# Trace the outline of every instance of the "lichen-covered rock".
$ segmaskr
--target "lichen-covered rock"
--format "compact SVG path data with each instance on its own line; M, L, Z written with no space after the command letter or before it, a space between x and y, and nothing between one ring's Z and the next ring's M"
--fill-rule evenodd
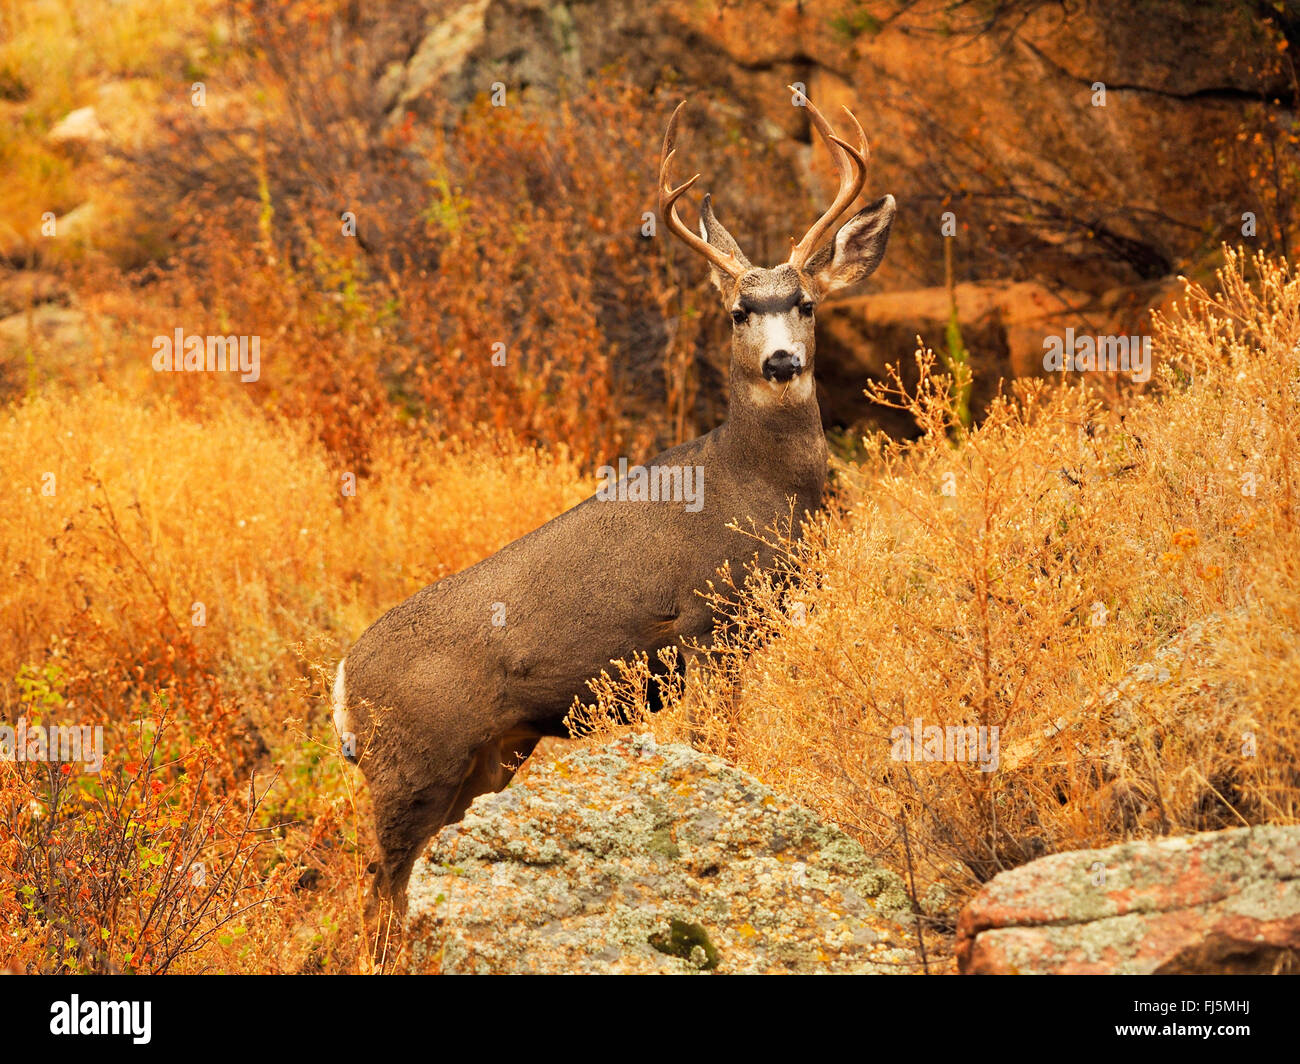
M802 972L908 973L918 968L907 897L897 876L879 866L845 834L726 763L681 745L658 745L648 736L626 736L598 750L578 750L541 766L506 791L477 799L464 820L441 831L417 863L408 888L407 961L411 971L581 973Z
M1262 826L1064 853L1040 859L995 877L965 907L959 917L957 955L960 971L972 974L1029 973L1255 973L1300 971L1300 826Z

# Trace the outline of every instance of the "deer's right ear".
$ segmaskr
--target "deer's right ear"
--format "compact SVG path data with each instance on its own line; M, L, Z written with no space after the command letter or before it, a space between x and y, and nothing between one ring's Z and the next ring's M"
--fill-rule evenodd
M896 209L894 198L888 195L863 208L839 229L833 242L824 246L810 258L805 268L818 286L823 296L861 280L873 273L883 258Z
M716 249L733 256L741 263L744 269L750 268L750 263L734 239L716 218L711 208L711 195L705 194L700 209L700 232L704 240ZM728 293L734 278L722 272L715 266L711 265L710 272L714 284L724 295Z

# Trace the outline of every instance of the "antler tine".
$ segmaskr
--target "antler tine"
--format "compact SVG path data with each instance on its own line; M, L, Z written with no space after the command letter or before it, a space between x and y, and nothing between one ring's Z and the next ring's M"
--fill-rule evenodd
M839 177L839 189L831 206L814 224L792 249L788 262L801 270L824 237L858 196L865 184L869 151L865 134L859 122L847 107L843 108L857 131L859 146L855 148L839 137L819 110L804 93L790 86L791 90L801 96L813 123L831 151Z
M718 269L734 278L738 278L745 269L744 264L732 254L721 251L691 231L676 213L676 201L701 178L698 173L674 189L669 179L670 164L675 154L676 129L679 116L687 102L682 100L669 120L661 154L659 203L660 215L674 234Z

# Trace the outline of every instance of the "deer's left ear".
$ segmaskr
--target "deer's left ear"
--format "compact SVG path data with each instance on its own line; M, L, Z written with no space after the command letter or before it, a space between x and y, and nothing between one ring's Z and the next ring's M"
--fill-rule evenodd
M813 278L823 296L864 279L876 269L883 258L896 209L895 199L887 195L862 209L840 228L833 242L822 247L809 259L804 271Z

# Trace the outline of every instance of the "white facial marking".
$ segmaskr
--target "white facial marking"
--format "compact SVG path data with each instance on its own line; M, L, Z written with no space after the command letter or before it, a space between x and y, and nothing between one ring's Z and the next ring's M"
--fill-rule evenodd
M802 365L804 353L801 344L796 349L796 342L790 328L787 314L763 314L756 316L757 320L755 324L761 338L761 357L765 359L777 351L789 351Z

